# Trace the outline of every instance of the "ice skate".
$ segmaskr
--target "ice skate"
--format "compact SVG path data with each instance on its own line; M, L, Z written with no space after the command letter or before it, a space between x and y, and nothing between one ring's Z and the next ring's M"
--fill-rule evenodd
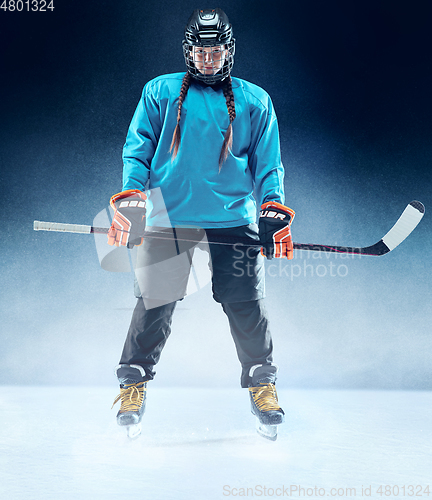
M113 406L121 399L121 406L117 416L117 422L120 426L124 426L128 437L132 439L138 437L141 432L141 420L145 410L147 383L145 380L145 371L140 365L129 365L123 364L117 366L115 370L120 383L120 393L114 401Z
M257 417L256 426L257 432L262 436L273 441L277 440L277 433L278 425L284 422L284 412L279 406L275 384L277 368L275 365L256 365L250 369L250 375L252 378L252 384L249 389L251 404L251 412Z

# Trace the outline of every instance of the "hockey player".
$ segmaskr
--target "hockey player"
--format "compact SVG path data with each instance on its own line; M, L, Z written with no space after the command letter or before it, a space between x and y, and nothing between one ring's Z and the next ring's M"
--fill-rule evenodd
M271 335L264 303L264 256L292 259L293 251L290 227L295 212L284 205L283 177L277 121L270 96L258 86L231 76L235 49L232 27L222 9L194 10L185 28L183 52L188 72L163 75L146 84L129 129L123 152L123 191L110 198L114 216L108 236L110 245L141 245L138 250L144 261L171 261L166 242L143 236L145 226L147 231L163 228L176 236L176 228L203 228L209 244L214 299L219 302L228 318L231 332L242 368L241 386L249 389L252 413L257 416L260 434L276 440L276 426L284 421L284 412L279 406L275 386L277 366L273 364ZM168 266L157 266L160 274L143 280L120 361L115 371L120 383L120 393L115 402L122 400L116 421L130 429L130 436L139 433L139 424L145 409L147 382L154 378L154 369L171 330L171 322L177 300L184 298L184 276ZM221 236L261 243L262 249L256 246L243 253L243 264L249 272L238 273L238 249L233 245L224 246L212 244L212 238ZM151 194L159 189L170 221L168 225ZM163 283L171 299L159 295L152 287ZM261 208L259 225L256 224L256 202L253 196L254 189ZM181 242L176 241L177 255Z

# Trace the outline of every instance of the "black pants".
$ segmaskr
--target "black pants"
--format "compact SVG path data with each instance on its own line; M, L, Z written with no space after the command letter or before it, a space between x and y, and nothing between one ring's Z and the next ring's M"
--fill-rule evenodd
M254 242L259 241L255 223L235 228L206 230L209 242L208 249L211 259L213 294L215 300L220 303L229 321L231 332L242 368L241 383L242 387L248 387L250 381L249 371L252 366L259 364L270 364L272 360L272 340L268 325L267 314L263 303L264 291L264 273L263 260L258 247L240 250L232 246L223 246L210 243L212 235L247 238ZM145 369L149 381L155 377L154 367L159 360L163 348L171 332L171 323L177 300L182 298L189 273L188 260L180 258L187 252L190 258L191 249L190 245L183 251L179 251L179 244L149 239L142 254L141 283L140 287L144 297L140 297L135 308L121 358L120 364L138 364ZM178 265L170 248L176 248L174 252L179 254ZM158 296L150 295L156 288ZM166 300L171 296L172 301Z
M222 307L229 320L231 332L242 368L241 381L241 387L248 387L250 381L249 371L252 366L259 364L270 364L272 360L272 341L268 326L266 311L262 300L232 303L223 303ZM176 302L146 310L143 299L139 298L136 305L121 358L120 364L136 364L141 366L145 369L148 380L152 380L155 375L154 367L159 360L163 348L171 332L171 324Z

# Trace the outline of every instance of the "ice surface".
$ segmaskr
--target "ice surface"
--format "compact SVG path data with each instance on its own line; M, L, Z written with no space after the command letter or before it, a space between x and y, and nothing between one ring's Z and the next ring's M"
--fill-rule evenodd
M294 498L330 496L330 488L356 488L356 496L360 498L362 489L371 486L372 498L383 498L375 492L379 485L419 485L425 488L431 480L432 392L279 390L279 399L287 415L286 423L280 426L278 440L271 442L256 435L254 417L250 414L247 392L241 389L160 388L155 381L149 388L148 402L141 438L130 441L115 421L116 409L110 410L118 388L72 387L0 387L1 415L0 442L2 498L13 500L29 499L58 500L106 500L126 498L159 500L214 499L238 497L286 497L291 486L305 489L293 493ZM322 488L318 496L313 493L313 487Z

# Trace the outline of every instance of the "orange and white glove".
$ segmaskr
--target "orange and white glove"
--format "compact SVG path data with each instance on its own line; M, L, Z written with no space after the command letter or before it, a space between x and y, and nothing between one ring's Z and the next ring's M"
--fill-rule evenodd
M146 202L147 196L139 190L134 189L121 192L112 196L110 200L110 204L114 211L114 215L111 226L108 232L108 245L125 246L132 249L134 245L142 245L145 226Z
M295 211L275 201L271 201L261 205L261 209L259 221L259 235L262 246L261 253L269 259L276 258L282 258L293 259L293 246L290 225L295 215Z

